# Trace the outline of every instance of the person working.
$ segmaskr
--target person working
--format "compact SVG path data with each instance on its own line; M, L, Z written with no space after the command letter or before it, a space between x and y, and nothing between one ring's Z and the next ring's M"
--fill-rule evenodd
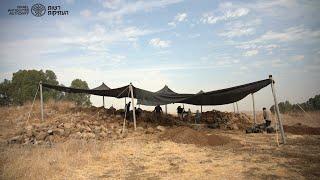
M131 113L130 112L130 108L131 102L127 103L129 104L126 104L125 108L126 112L125 111L126 115L126 119L130 121L132 121Z
M130 111L130 107L131 103L130 101L127 105L126 103L126 112L129 113Z
M271 124L271 122L269 114L265 107L263 107L263 118L265 121L266 127L269 127Z
M183 108L180 107L182 106L178 106L177 109L178 117L181 119L179 120L183 120Z
M155 116L156 114L156 118L157 122L159 120L161 120L161 114L163 113L162 109L160 105L158 105L154 108Z
M196 109L195 120L196 125L198 123L199 124L200 123L201 115L198 109L197 111Z

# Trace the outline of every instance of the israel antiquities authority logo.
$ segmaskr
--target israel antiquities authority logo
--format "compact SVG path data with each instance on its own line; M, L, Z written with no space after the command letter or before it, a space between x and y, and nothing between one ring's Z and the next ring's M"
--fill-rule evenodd
M43 16L46 12L46 7L44 5L37 3L38 4L34 4L31 8L31 12L34 16L39 17Z

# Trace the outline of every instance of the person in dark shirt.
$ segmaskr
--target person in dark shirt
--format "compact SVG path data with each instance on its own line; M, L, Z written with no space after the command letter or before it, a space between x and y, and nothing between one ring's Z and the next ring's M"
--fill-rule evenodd
M181 120L183 120L183 108L180 107L182 106L178 106L177 108L177 112L180 119Z
M131 102L129 102L126 106L126 112L129 113L130 112L130 108Z
M156 114L156 118L157 122L159 120L161 120L161 114L163 113L162 109L160 105L158 105L154 108L155 116Z
M130 101L129 103L125 105L125 109L126 113L125 111L126 115L126 119L129 121L133 121L132 118L130 111L130 107L131 103Z

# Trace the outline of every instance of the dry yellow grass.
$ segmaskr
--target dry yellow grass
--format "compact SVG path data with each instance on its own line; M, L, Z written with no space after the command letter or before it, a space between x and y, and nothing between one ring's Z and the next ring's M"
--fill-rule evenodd
M29 106L20 107L0 108L0 179L276 179L280 178L295 179L317 179L320 175L320 140L318 135L297 135L287 134L288 145L277 147L274 134L245 134L239 131L205 130L206 133L228 136L233 142L223 146L200 147L192 144L180 144L169 141L160 141L157 134L145 134L144 131L129 132L128 137L121 139L110 139L102 141L94 140L89 141L73 139L50 146L7 144L5 139L27 123L26 119ZM49 121L60 116L67 114L74 105L67 103L58 104L53 102L46 105L47 120ZM29 121L39 123L39 114L34 114Z

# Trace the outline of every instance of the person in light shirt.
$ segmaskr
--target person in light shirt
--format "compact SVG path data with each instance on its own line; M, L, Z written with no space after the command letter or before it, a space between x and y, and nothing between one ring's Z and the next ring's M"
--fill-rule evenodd
M265 121L266 127L269 127L271 125L271 121L269 113L266 109L267 108L263 107L263 118Z

